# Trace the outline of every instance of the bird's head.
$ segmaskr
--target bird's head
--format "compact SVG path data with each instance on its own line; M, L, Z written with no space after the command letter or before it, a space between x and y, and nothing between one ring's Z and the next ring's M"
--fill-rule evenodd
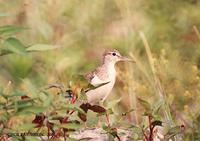
M135 62L133 60L121 55L119 51L115 49L109 49L105 51L103 55L103 62L106 63L114 63L114 64L120 61L128 61Z

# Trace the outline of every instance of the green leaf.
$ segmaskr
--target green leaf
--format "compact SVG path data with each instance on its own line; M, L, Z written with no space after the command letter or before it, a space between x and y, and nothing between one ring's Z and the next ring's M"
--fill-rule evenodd
M15 109L19 110L18 109L20 110L21 108L25 108L33 105L34 104L30 101L28 101L22 100L24 101L19 101L15 103Z
M82 89L80 93L78 93L78 99L83 101L87 101L87 96L84 90Z
M13 25L3 25L5 26L0 26L0 35L5 36L9 36L17 33L25 30L29 28L27 28ZM2 16L6 16L5 12L3 15L2 13ZM1 13L0 16L1 18Z
M24 124L18 127L18 130L29 130L34 128L35 126L35 124L29 123L25 124Z
M24 99L26 100L22 100L16 101L6 107L9 109L11 109L15 108L17 110L21 109L19 108L24 108L25 106L25 108L33 105L34 100L32 99Z
M81 124L73 123L68 123L66 124L56 125L61 128L74 129L79 129L85 127Z
M149 115L150 114L152 113L151 106L148 102L140 98L137 98L139 102L143 107L145 110L145 114Z
M44 102L43 105L45 107L49 107L52 103L53 99L53 95L51 94L50 93Z
M22 42L17 39L18 38L11 37L9 38L7 38L4 42L5 45L8 45L4 48L3 49L3 50L7 50L6 51L18 54L23 55L26 53L25 46L25 45L21 43Z
M183 130L181 126L177 126L170 128L167 133L164 137L164 141L167 141L176 135L182 133Z
M22 92L18 91L14 91L11 95L8 95L8 97L20 96L24 96L27 95Z
M96 116L96 113L92 111L88 110L87 114L87 118L88 120L86 122L87 127L93 127L98 124L99 118L97 114Z
M85 114L85 113L78 105L72 104L68 104L64 106L66 109L73 110L77 111L83 114Z
M110 128L104 123L102 125L102 129L106 131L107 130Z
M159 112L164 103L164 102L165 101L161 100L157 102L153 108L153 114L157 115Z
M27 113L25 112L29 113L32 113L37 114L43 112L47 109L46 107L34 106L29 106L31 107L27 107L23 108L23 110L19 112L22 112Z
M23 83L25 84L28 89L29 93L30 91L31 96L30 97L34 98L38 97L38 91L36 87L34 86L36 85L32 85L34 84L30 81L32 80L26 79L22 79Z
M61 47L56 45L40 44L36 44L34 45L33 45L27 48L26 51L45 51L54 49L59 48Z

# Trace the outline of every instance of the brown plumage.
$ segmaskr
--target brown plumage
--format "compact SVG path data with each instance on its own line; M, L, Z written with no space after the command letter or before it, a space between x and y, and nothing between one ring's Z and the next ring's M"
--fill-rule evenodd
M106 71L106 68L102 67L97 67L96 69L92 71L85 74L85 78L90 82L95 76L96 75L99 79L103 81L107 79L105 78L108 78L108 75Z

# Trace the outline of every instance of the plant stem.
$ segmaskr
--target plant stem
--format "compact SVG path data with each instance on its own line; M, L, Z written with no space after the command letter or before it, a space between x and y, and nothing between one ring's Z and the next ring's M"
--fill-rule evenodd
M143 42L147 55L151 70L153 75L154 85L154 89L157 94L158 94L159 98L163 100L165 104L164 105L164 110L165 120L173 122L170 110L169 105L166 99L166 95L164 90L158 77L157 76L155 67L152 54L150 48L150 47L144 33L143 32L139 32L139 34ZM175 139L176 141L176 138Z

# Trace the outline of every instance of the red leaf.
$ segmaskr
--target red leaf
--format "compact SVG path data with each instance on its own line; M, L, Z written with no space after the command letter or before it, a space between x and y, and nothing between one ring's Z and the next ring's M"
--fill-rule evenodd
M84 122L88 121L87 120L87 119L86 115L79 112L78 115L79 118Z
M59 119L60 123L68 123L68 117L64 117L64 118Z
M29 99L31 97L27 96L21 96L22 101L24 99Z
M84 111L85 111L86 114L88 110L89 109L91 108L91 105L88 103L84 103L80 105L80 108ZM85 114L78 112L78 117L84 122L88 121L87 120L87 118Z
M46 126L48 129L48 139L50 135L54 136L55 135L55 131L53 129L54 124L48 121L47 120ZM51 130L52 134L50 132Z
M41 114L36 115L34 120L31 122L34 123L36 124L36 127L40 127L44 125L44 123L43 123L46 117L43 113L39 113Z
M93 111L93 112L100 113L105 113L106 111L106 109L102 107L97 105L93 105L92 107L91 105L89 109Z

